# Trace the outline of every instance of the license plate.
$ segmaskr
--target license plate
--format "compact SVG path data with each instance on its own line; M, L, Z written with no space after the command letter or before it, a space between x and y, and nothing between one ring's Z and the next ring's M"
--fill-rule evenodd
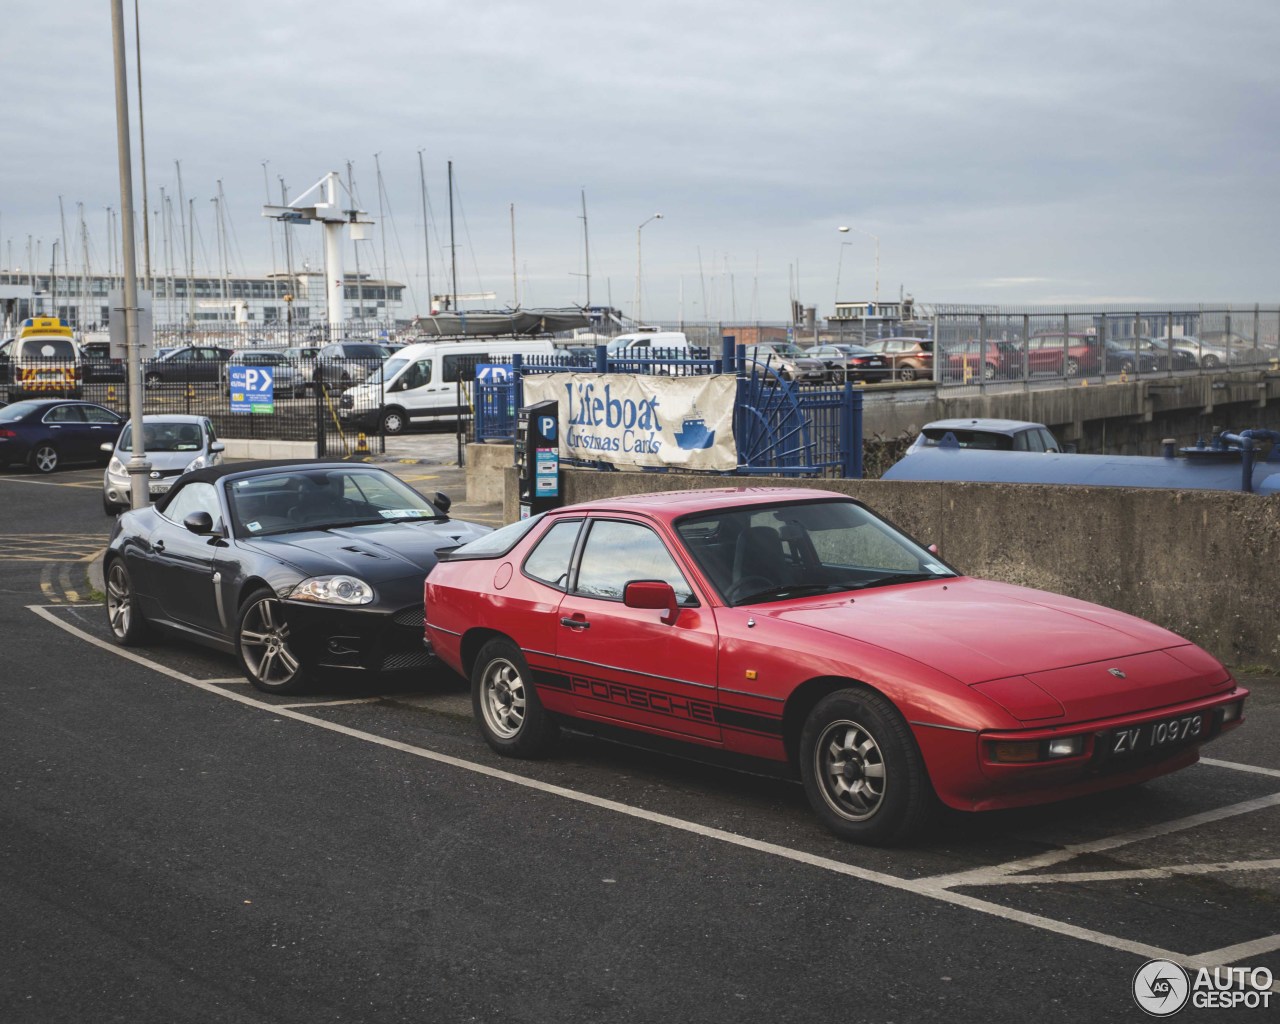
M1113 731L1110 742L1112 755L1127 755L1190 743L1202 735L1204 731L1204 712L1186 715Z
M154 495L167 493L171 488L171 483L154 483L150 485L150 493Z

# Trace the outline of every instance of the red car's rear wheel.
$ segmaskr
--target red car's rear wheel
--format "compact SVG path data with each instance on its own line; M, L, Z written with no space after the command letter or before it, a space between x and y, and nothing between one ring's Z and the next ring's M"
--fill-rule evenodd
M535 689L530 671L518 647L506 639L494 639L485 644L478 655L472 675L472 694L475 717L485 740L495 751L509 756L535 758L548 754L558 736L558 726L542 706Z

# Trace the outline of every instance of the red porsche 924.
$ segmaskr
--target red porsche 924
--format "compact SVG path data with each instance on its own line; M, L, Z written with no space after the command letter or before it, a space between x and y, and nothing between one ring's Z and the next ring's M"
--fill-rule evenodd
M652 493L586 503L526 519L444 554L425 582L426 638L441 659L471 680L475 718L488 745L507 756L538 757L550 751L562 721L610 726L790 765L822 822L841 837L867 843L900 843L921 829L938 802L966 812L1037 804L1134 784L1195 763L1201 744L1242 723L1245 691L1207 651L1162 628L1115 610L1050 593L964 576L856 501L835 493L790 487Z

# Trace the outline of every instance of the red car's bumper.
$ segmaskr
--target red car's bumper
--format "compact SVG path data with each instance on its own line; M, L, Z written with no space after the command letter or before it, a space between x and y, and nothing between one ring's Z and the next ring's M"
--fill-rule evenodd
M1067 799L1138 783L1196 763L1201 745L1243 723L1243 703L1249 691L1239 687L1213 697L1145 712L1055 728L975 733L912 723L938 798L952 808L974 811L1010 808ZM1068 740L1080 737L1080 752L1068 756L1014 762L1000 759L1010 754L1024 757L1032 745Z

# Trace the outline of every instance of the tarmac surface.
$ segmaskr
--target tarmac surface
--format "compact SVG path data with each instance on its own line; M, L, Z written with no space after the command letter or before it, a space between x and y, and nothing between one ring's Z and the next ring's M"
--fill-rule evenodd
M797 785L571 733L545 762L501 759L476 735L467 682L444 670L329 684L290 698L251 690L231 657L168 637L127 650L112 644L88 570L107 537L99 469L85 467L46 476L0 471L0 632L6 639L0 701L0 1021L17 1024L59 1021L208 1022L681 1022L740 1024L824 1021L1134 1021L1148 1019L1133 1000L1136 971L1164 954L1190 966L1230 964L1280 972L1280 750L1280 680L1252 678L1246 725L1207 747L1200 765L1136 788L1040 808L973 816L947 815L915 845L890 851L843 844L818 826ZM464 476L442 435L411 435L374 457L421 490L464 495ZM1182 1009L1176 1021L1275 1020L1277 990L1270 1009ZM496 525L497 508L456 502L456 515Z

